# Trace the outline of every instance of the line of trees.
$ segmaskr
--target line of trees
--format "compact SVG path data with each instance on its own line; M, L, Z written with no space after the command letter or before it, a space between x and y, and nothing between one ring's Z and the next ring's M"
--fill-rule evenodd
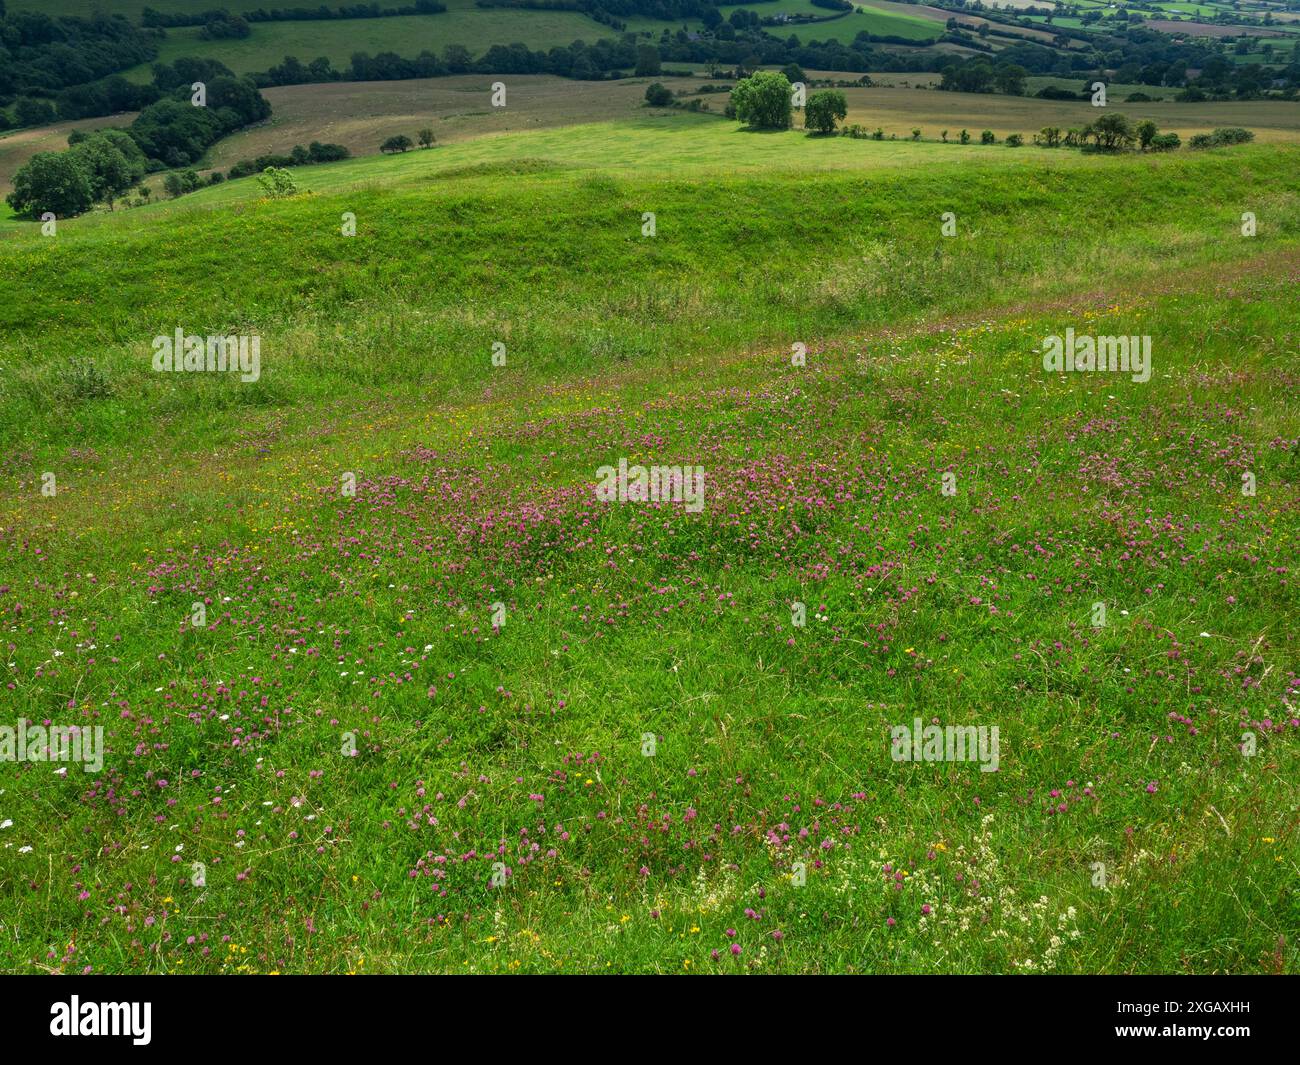
M262 172L269 168L290 168L338 161L349 158L351 154L348 148L340 144L312 141L309 146L295 145L289 154L267 153L251 159L239 161L231 167L227 176L232 180Z
M313 21L372 18L444 13L447 7L438 0L416 0L413 4L397 7L383 7L377 3L344 5L332 8L325 5L309 8L300 7L246 10L233 13L225 8L215 8L199 12L162 12L146 6L141 13L141 24L146 27L170 28L205 26L215 22L242 21L248 23L282 21Z

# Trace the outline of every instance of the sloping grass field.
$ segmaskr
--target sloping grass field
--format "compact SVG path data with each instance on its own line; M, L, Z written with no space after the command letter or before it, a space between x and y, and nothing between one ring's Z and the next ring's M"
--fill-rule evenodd
M749 134L707 117L673 115L496 137L294 171L303 191L274 201L238 180L166 204L0 233L0 593L4 719L104 729L104 766L0 761L0 970L23 972L1296 972L1300 666L1298 611L1300 147L1278 144L1141 158ZM260 336L260 376L154 372L152 339L176 332ZM1044 371L1043 338L1074 333L1151 337L1151 376ZM703 467L705 506L596 499L598 468L620 462ZM999 765L894 760L890 729L922 722L999 728Z

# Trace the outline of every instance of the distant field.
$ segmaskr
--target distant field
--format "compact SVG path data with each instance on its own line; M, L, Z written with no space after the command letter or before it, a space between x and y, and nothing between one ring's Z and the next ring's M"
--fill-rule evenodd
M218 142L210 154L209 165L225 168L237 161L316 140L345 144L355 155L375 155L383 138L402 132L414 139L418 128L433 128L439 145L484 135L513 134L533 129L640 116L647 111L643 106L645 86L653 79L627 79L614 82L576 82L549 76L508 77L508 107L491 108L489 99L491 78L477 74L461 77L380 82L293 86L263 90L273 109L271 121ZM702 83L693 79L657 78L672 89L696 88ZM728 96L721 94L710 99L720 113Z
M1217 13L1217 9L1207 5L1182 2L1165 2L1155 5L1161 10L1180 13L1185 15L1189 14L1201 17L1212 16Z
M929 20L936 25L937 32L942 33L949 18L957 17L963 25L979 27L988 24L1025 39L1050 43L1053 33L1015 26L1009 26L993 23L976 13L960 12L924 5L913 5L885 0L872 0L872 6L883 11L903 17L916 17ZM986 43L1003 44L1005 39L1000 40L995 38Z
M1197 22L1189 20L1178 21L1151 19L1145 24L1150 28L1166 33L1200 37L1218 38L1223 37L1260 36L1266 37L1276 35L1277 27L1262 27L1239 25L1223 25Z
M1051 7L1052 3L1048 0L992 0L985 5L992 10L1019 11L1034 7ZM1108 6L1106 3L1095 0L1074 0L1070 5L1086 9L1091 8L1104 8Z
M522 42L535 50L567 45L579 39L591 42L613 35L613 30L581 14L568 12L483 9L473 7L472 0L447 0L447 14L365 19L254 23L250 37L240 40L202 41L197 27L169 30L157 61L170 62L181 56L205 56L220 60L237 73L261 72L292 55L305 62L325 55L337 69L346 69L354 52L393 52L410 59L425 50L438 53L451 44L463 45L477 56L492 45ZM142 82L151 76L148 63L126 72L129 78Z
M776 3L748 4L721 6L719 10L725 18L737 10L749 10L763 18L781 15L811 14L828 20L817 23L764 26L765 31L783 39L793 34L803 42L834 40L846 44L853 41L860 31L875 35L901 37L920 42L935 40L943 31L942 24L936 26L931 18L911 11L904 5L874 2L859 6L854 13L837 18L829 18L834 12L813 5L809 0L782 0ZM657 37L665 27L673 31L683 25L697 31L703 28L702 21L695 19L667 23L643 17L634 16L623 19L630 32L649 32ZM887 9L902 8L901 12Z
M898 133L901 140L915 126L921 127L925 138L937 137L941 129L948 128L954 137L964 126L976 134L986 127L1000 136L1015 132L1028 136L1047 124L1065 128L1085 125L1095 120L1099 111L1086 101L1057 101L992 94L951 93L918 89L849 89L844 90L849 106L848 122ZM1185 135L1227 125L1250 127L1261 142L1300 142L1300 107L1293 103L1246 101L1181 105L1170 101L1126 104L1113 88L1108 94L1111 110L1119 110L1133 118L1152 118L1163 128Z
M1127 83L1107 82L1108 101L1112 107L1122 103L1127 95L1140 92L1159 100L1171 100L1182 90L1177 88L1144 85L1139 83ZM1091 80L1081 77L1067 78L1055 77L1032 76L1026 79L1027 93L1031 96L1047 86L1051 86L1077 92L1081 91L1086 81L1091 85Z

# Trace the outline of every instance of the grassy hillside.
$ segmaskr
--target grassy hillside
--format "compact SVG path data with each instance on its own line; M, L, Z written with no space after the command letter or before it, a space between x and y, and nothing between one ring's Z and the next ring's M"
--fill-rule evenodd
M270 120L217 142L202 167L227 170L238 161L318 140L342 143L357 155L373 155L387 136L432 128L440 146L480 137L646 116L643 95L649 80L659 80L677 92L698 95L716 117L725 109L727 94L697 92L707 79L669 78L584 82L545 76L508 76L508 107L492 108L489 100L492 77L473 75L404 81L293 86L263 90L274 110ZM955 141L964 127L975 136L988 127L1001 139L1018 132L1028 139L1043 126L1083 126L1095 120L1095 110L1086 102L1065 102L987 94L947 93L914 88L846 88L847 121L906 140L917 127L925 140L938 140L944 128ZM1112 105L1135 118L1149 117L1185 137L1221 126L1247 126L1263 142L1300 142L1300 109L1293 104L1241 101L1195 104L1121 102L1131 87L1113 86ZM36 151L60 150L70 129L129 124L133 116L125 115L0 135L0 194L9 190L13 174ZM544 151L548 158L605 161L606 154L598 136L582 135L572 139L479 146L471 151L502 159L520 151ZM727 166L732 141L702 134L690 157ZM777 141L775 154L759 147L758 158L780 157L800 166L808 151L798 139ZM849 166L865 158L861 144L818 149L819 159L844 158ZM887 85L922 85L934 75L890 74L874 76ZM677 156L646 160L638 139L629 148L638 165L672 164ZM708 120L677 116L669 128L685 132ZM809 78L842 78L835 72L809 70ZM906 152L887 157L897 163L911 158ZM1079 81L1055 81L1077 92ZM0 228L9 212L0 202ZM300 180L312 184L318 177L304 175ZM1033 79L1033 88L1052 79ZM161 177L151 183L160 191ZM433 165L446 165L440 155Z
M1284 145L1128 158L747 134L707 117L674 116L473 140L433 151L302 169L304 193L268 202L241 181L150 208L62 223L56 238L13 226L0 241L0 604L12 714L106 728L104 772L6 764L0 800L0 969L25 971L277 972L496 971L1297 971L1295 792L1300 750L1294 569L1300 517L1294 338L1300 334L1300 148ZM1043 373L1041 338L1065 331L1151 335L1152 379ZM259 380L151 371L151 337L176 330L261 335ZM1000 768L891 759L889 729L917 718L1000 727ZM596 470L619 461L703 465L707 506L596 502ZM1240 236L1241 211L1258 213L1258 236Z

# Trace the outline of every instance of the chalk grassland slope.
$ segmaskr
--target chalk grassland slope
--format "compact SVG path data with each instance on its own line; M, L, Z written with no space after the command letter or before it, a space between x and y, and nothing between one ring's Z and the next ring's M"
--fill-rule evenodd
M783 173L832 169L872 174L923 165L959 166L982 162L1012 174L1027 170L1084 168L1108 175L1112 160L1070 151L955 144L961 127L951 124L948 144L910 142L911 112L899 113L898 140L885 148L871 140L809 137L803 130L757 134L714 116L643 110L630 120L518 131L455 141L444 147L389 156L374 155L340 164L296 168L292 174L300 189L331 193L379 182L396 186L456 178L473 168L582 169L613 173L708 176L761 171ZM142 226L155 217L249 200L262 194L257 183L247 178L173 200L130 210ZM258 134L238 135L221 153L225 162L252 154L241 138ZM567 81L537 78L535 91L564 93ZM11 219L0 226L0 235L20 233L32 225ZM78 227L112 223L103 211L76 221ZM385 119L375 123L375 135L398 132L395 122ZM303 139L295 135L274 138L275 148L282 150ZM938 116L923 130L927 139L939 136ZM970 128L977 133L989 117L985 112ZM950 94L920 92L921 96L947 99ZM479 92L487 99L488 79L482 78ZM996 97L969 96L981 105ZM1013 130L992 121L1001 134ZM304 119L303 136L311 127L310 119ZM252 142L259 148L273 139ZM893 95L907 90L881 90Z
M227 167L236 161L316 139L346 144L356 155L374 154L387 135L433 128L439 144L494 134L629 118L647 113L642 106L645 86L658 80L675 91L693 92L702 84L698 79L626 79L618 82L574 82L552 76L512 76L505 79L508 87L508 107L490 107L490 85L494 79L483 75L382 83L295 86L265 91L273 106L273 119L247 132L241 132L216 144L205 161L206 166ZM1048 124L1067 128L1095 122L1098 112L1088 102L1060 102L989 94L939 93L922 89L851 88L844 90L849 107L846 121L909 138L913 128L921 128L923 138L938 140L944 128L955 138L963 126L977 131L991 127L1001 137L1017 131L1027 137ZM1114 104L1132 117L1151 117L1162 127L1186 136L1220 126L1244 125L1255 131L1259 141L1300 141L1300 104L1269 104L1266 107L1252 102ZM727 103L727 93L701 94L700 98L719 116ZM843 77L832 72L809 71L809 76L833 78Z
M1297 147L1110 159L742 134L702 119L543 131L301 171L316 191L281 201L255 200L240 182L155 208L68 222L52 240L22 228L0 243L0 607L11 714L104 725L109 749L101 775L6 764L0 816L0 968L27 972L1010 971L1296 972L1296 775L1295 562L1300 515L1294 339L1300 335ZM1037 345L1066 329L1153 336L1152 379L1044 375ZM595 468L620 459L705 466L707 508L596 504ZM175 330L261 334L260 380L150 371L150 337ZM999 769L892 761L888 728L915 718L1001 727ZM1243 209L1258 212L1258 236L1240 235ZM942 212L958 216L958 237L939 235Z
M665 116L641 107L647 78L610 83L578 83L546 76L507 78L509 106L490 107L490 77L468 76L405 82L299 86L266 91L275 111L269 123L219 142L205 161L208 166L227 167L237 160L316 139L344 143L358 155L373 154L388 135L430 127L442 145L494 134L518 135L526 131L626 117L664 132L659 142L634 138L625 146L639 165L698 165L710 157L720 167L736 137L765 140L768 136L748 134L718 117ZM1043 126L1081 127L1095 121L1098 111L1089 104L987 94L942 93L926 89L850 88L844 90L849 109L846 120L906 140L919 127L925 140L938 140L944 128L955 141L962 128L995 130L1000 140L1017 131L1028 139ZM1134 118L1151 117L1163 128L1187 136L1222 126L1247 126L1264 143L1300 141L1300 105L1242 102L1196 104L1148 103L1114 105ZM485 158L505 158L516 152L541 153L556 162L601 163L602 145L589 136L511 143L487 143L467 151ZM882 156L864 151L859 141L807 151L818 165L893 165L907 160L905 153ZM781 159L784 165L800 165L800 140L778 137L741 154L739 166L749 159ZM699 95L719 117L728 97L724 92ZM675 91L698 89L699 79L658 79ZM612 140L610 165L619 166L623 140ZM651 143L659 143L663 158L650 156ZM838 77L834 73L810 71L810 76ZM424 161L447 165L442 159Z
M1015 258L1025 273L1019 286L1046 286L1048 271L1027 268L1056 258L1034 243L1035 225L1045 235L1072 213L1104 210L1084 191L1101 184L1107 216L1148 222L1132 231L1161 249L1178 232L1176 243L1207 248L1201 228L1155 210L1175 207L1180 195L1219 204L1213 216L1224 223L1263 199L1271 232L1289 232L1296 220L1274 204L1291 202L1297 148L1276 146L1158 157L1107 158L1070 152L808 138L799 133L755 135L704 117L675 115L468 141L442 149L296 169L305 194L282 203L264 201L252 181L230 182L174 201L63 222L57 239L42 238L35 225L13 226L5 239L7 298L0 303L7 338L49 331L41 359L16 358L10 383L58 368L54 355L80 349L87 329L110 344L130 343L118 355L126 366L137 362L135 328L159 314L222 320L246 304L281 316L303 295L341 307L363 298L356 286L373 267L348 261L349 249L363 248L392 259L383 276L409 280L424 303L431 264L438 264L437 300L458 303L474 293L447 287L462 269L494 276L506 290L544 276L578 292L592 272L620 278L634 261L657 268L629 286L656 288L659 269L704 275L690 284L708 285L749 268L724 251L736 232L755 230L747 245L774 239L774 250L809 245L810 260L848 270L865 236L862 225L888 194L932 169L931 200L904 199L891 212L923 232L944 210L962 211L979 186L981 203L1024 237ZM721 211L726 221L712 228L692 221L675 238L646 243L618 238L614 209L636 219L670 191L674 203L700 202L690 213ZM787 235L780 236L789 196L805 179L828 197ZM598 203L598 217L591 254L570 259L567 245L549 246L553 221L567 241L583 229L582 217ZM367 240L336 240L340 212L375 213L355 204L384 204ZM1042 200L1036 212L1017 208L1012 189L1047 190L1059 183L1081 202ZM825 308L810 307L779 328L813 335L829 326ZM962 250L953 267L1007 251L999 241L983 238L974 244L938 245ZM104 262L123 266L112 301L89 299ZM522 271L501 272L492 254L496 241L505 241ZM258 240L257 226L291 224L295 238ZM23 287L40 281L52 297L30 307ZM447 227L432 220L467 211L476 223ZM511 197L544 204L528 222ZM15 417L6 423L17 434L41 423ZM867 229L887 241L889 226L878 219ZM41 400L38 390L8 393L10 399ZM998 207L988 196L1001 184L1009 185ZM970 282L964 268L953 293L965 293ZM306 274L296 264L314 261L329 264ZM423 245L436 232L438 247ZM376 294L386 306L393 293ZM788 264L799 275L811 268ZM159 380L146 372L141 385Z
M356 155L376 154L383 140L396 133L432 127L440 145L483 136L641 116L646 79L600 82L571 81L548 76L507 77L508 107L490 107L490 76L470 75L437 79L293 86L263 90L274 109L271 120L216 143L199 169L228 168L239 160L317 140L342 143ZM902 87L845 90L849 108L847 121L908 139L913 128L920 128L924 139L937 139L944 128L954 137L964 128L1029 136L1047 124L1067 128L1094 122L1097 111L1088 104L986 94L943 93ZM1264 143L1300 140L1300 105L1289 103L1224 102L1196 104L1122 103L1123 86L1115 86L1113 105L1135 117L1151 117L1163 128L1187 135L1221 126L1246 126ZM9 190L14 172L36 151L61 150L71 129L130 124L132 114L52 126L0 136L0 194ZM705 83L698 79L659 78L673 90L690 92ZM925 83L933 75L878 75L898 85ZM699 95L718 115L726 105L726 92ZM840 79L843 73L809 70L809 77ZM1077 81L1058 82L1077 91Z

